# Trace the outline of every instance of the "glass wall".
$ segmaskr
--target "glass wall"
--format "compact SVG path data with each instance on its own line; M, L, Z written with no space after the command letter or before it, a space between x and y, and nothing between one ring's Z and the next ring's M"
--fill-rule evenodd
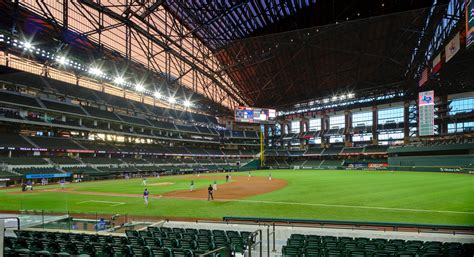
M396 128L395 124L404 122L404 109L401 105L401 107L397 107L382 109L378 110L378 119L377 123L379 126L378 132L379 131L378 139L381 144L388 144L391 142L399 141L404 138L403 128Z
M291 121L291 133L294 133L295 134L300 132L300 121L298 120L293 120L295 121Z
M314 118L309 120L309 131L320 131L321 129L321 118Z
M378 125L382 125L388 123L400 123L404 122L404 112L403 107L397 107L393 108L390 108L378 110Z
M353 128L358 127L363 127L365 126L367 131L370 131L371 127L373 123L373 113L369 111L370 112L365 112L353 113L352 118L352 126ZM354 133L353 138L352 137L353 142L359 142L368 141L372 140L372 134L373 133L369 132L361 133Z
M337 116L333 116L329 117L329 125L330 129L339 129L339 131L341 131L340 129L345 128L345 116L343 115L339 115ZM344 136L342 134L340 135L334 135L330 136L329 141L331 143L342 143L343 141Z
M454 115L460 113L466 112L470 112L474 110L474 97L470 97L472 98L467 98L453 99L449 106L450 108L449 115Z
M460 122L456 123L449 123L448 126L448 133L460 133L470 131L474 131L474 122Z

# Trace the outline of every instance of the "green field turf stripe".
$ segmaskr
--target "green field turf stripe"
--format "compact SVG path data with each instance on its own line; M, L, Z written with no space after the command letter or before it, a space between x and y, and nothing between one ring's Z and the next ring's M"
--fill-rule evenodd
M346 205L324 204L312 203L308 203L286 202L274 201L252 200L225 199L216 199L213 201L226 202L238 202L272 204L290 205L309 206L333 207L340 208L347 208L364 209L381 210L398 211L417 212L440 213L459 214L463 214L474 215L474 212L452 211L420 209L401 208L383 207L368 206ZM179 199L187 199L198 200L207 201L202 199L183 197L170 197L170 199L174 198Z

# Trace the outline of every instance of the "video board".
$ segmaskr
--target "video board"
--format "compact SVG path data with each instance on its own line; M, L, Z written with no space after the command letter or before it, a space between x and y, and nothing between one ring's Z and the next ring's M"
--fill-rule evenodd
M248 107L238 107L235 111L235 121L237 122L250 123L271 123L276 117L276 110L272 109L267 109Z

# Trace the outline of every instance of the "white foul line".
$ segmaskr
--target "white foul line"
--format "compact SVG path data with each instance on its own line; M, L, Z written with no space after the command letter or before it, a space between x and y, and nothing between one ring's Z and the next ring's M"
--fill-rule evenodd
M91 203L108 203L112 204L110 205L111 207L120 205L124 205L126 203L122 202L118 202L106 201L90 200L86 200L88 201L84 201L78 202L78 204Z
M474 212L452 211L440 210L418 209L403 208L383 207L364 206L346 205L327 204L313 203L304 203L290 202L272 201L250 200L228 199L217 199L214 201L231 202L240 202L253 203L274 204L289 205L312 206L333 207L340 208L344 208L367 209L383 210L396 211L419 212L439 213L462 214L474 215ZM168 198L191 199L196 200L196 198L186 197L170 197Z

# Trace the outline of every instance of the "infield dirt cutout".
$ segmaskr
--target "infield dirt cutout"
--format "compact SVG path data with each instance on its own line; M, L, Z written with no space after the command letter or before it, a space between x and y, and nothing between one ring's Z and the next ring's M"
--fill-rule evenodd
M215 200L224 200L239 199L271 192L285 187L287 184L287 180L273 178L269 181L268 177L256 176L249 177L247 176L233 176L231 181L222 183L217 185L217 190L213 193ZM41 189L41 186L35 187L35 191L19 192L10 192L9 194L26 194L45 192L62 192L70 194L106 196L133 197L142 197L142 193L121 193L105 192L83 191L75 191L75 187L74 184L69 184L65 189L55 188ZM182 199L196 199L207 200L207 185L206 187L197 189L193 191L189 191L189 187L179 190L165 193L161 195L158 195L151 193L150 197L155 198L160 197ZM225 174L221 175L205 176L188 175L182 177L190 180L225 180ZM165 186L175 184L172 182L159 182L146 185L149 186Z
M213 194L215 199L241 199L247 197L271 192L285 187L287 184L287 180L278 179L274 178L270 180L266 177L254 176L249 178L248 176L234 176L231 182L223 183L217 185L217 189ZM163 194L163 197L172 198L197 199L207 199L207 187L194 190L195 191L189 191L189 189L170 192ZM190 180L206 179L207 180L220 180L225 179L225 175L220 176L188 176Z
M161 182L159 183L153 183L146 186L164 186L176 184L172 182Z

